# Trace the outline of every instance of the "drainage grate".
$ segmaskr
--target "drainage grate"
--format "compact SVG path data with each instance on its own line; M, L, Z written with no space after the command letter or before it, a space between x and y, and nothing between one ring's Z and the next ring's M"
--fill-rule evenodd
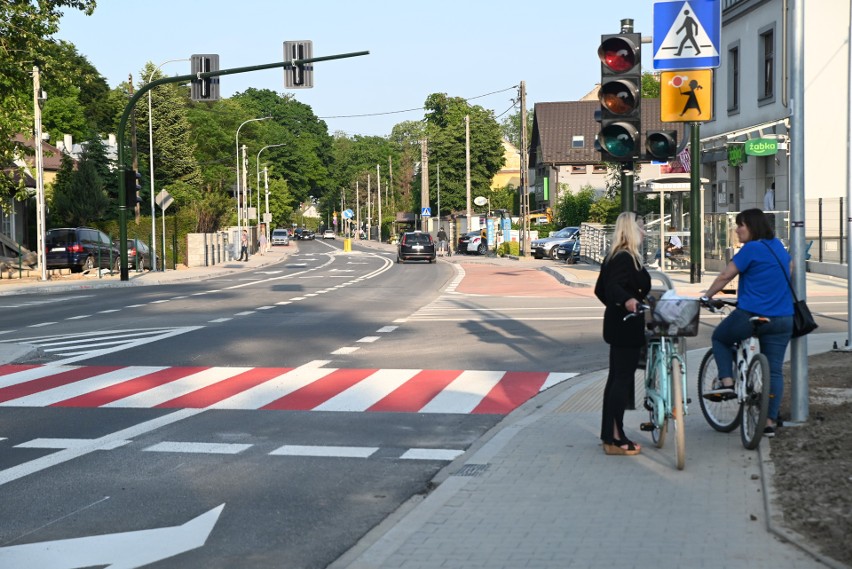
M463 467L453 474L453 476L466 476L471 477L478 476L483 473L489 468L489 464L465 464Z

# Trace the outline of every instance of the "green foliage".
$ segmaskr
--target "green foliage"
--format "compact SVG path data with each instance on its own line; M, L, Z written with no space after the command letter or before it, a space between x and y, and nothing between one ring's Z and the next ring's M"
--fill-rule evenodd
M580 226L581 223L589 220L590 209L595 201L596 195L594 189L590 186L584 186L577 194L572 193L567 185L560 184L560 198L557 204L555 213L556 217L556 225L563 227L568 226Z
M89 225L94 221L103 219L109 209L110 203L104 188L103 182L98 174L94 161L88 160L85 151L76 169L70 176L70 180L63 179L54 186L53 199L53 215L58 224L72 227Z
M521 112L519 111L505 117L500 123L500 127L503 138L507 140L514 146L519 149L521 148ZM527 110L527 144L531 141L534 118L534 109Z
M489 195L491 180L505 162L500 128L492 112L479 106L471 106L463 99L458 97L452 98L441 92L429 96L426 101L426 132L430 166L440 164L441 172L441 195L442 209L461 210L466 208L465 116L469 116L471 194L475 195ZM415 204L419 204L419 175L413 190Z
M642 94L640 95L644 98L660 98L660 81L652 72L645 72L642 74L641 85Z
M589 221L605 224L610 224L615 223L616 218L621 212L620 197L617 196L613 198L602 198L592 204L589 210Z
M496 252L497 255L502 257L507 255L514 256L519 256L520 252L520 245L517 241L505 242L505 241L499 245Z
M89 133L89 124L85 117L85 111L79 100L79 88L71 88L63 93L49 96L43 104L42 113L42 121L43 131L52 134L54 140L58 140L65 134L71 134L76 142L85 139Z

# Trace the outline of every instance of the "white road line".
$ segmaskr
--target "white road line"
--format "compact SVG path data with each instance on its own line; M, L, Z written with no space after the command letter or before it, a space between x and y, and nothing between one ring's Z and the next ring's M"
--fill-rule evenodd
M120 441L129 440L141 435L171 424L175 423L203 412L203 409L184 409L127 428L90 441L90 443L76 448L70 448L0 471L0 486L9 483L34 473L71 460L98 450L108 448Z
M88 318L92 315L79 315L77 316L66 318L66 320L76 320Z
M288 300L292 301L300 301L305 299L305 297L293 297Z
M265 306L257 307L256 310L266 310L274 308L274 305L269 305Z
M91 445L93 439L76 439L54 438L39 438L16 445L14 448L56 449L81 449ZM128 444L132 441L126 440L113 440L100 446L98 450L113 450Z
M164 441L143 449L143 451L154 452L185 453L208 454L227 454L234 455L244 451L254 446L250 444L226 443L211 443L189 442L172 442Z
M147 306L144 304L132 304L134 305L129 305L124 308L137 308Z
M234 316L245 316L250 315L255 313L255 311L242 311L244 312L235 313Z
M385 326L377 330L377 333L388 333L393 331L397 329L399 327L397 326Z
M172 299L161 299L159 300L151 301L150 304L157 304L169 302Z
M283 306L283 305L287 305L291 303L291 301L279 301L281 302L277 302L276 305Z
M103 407L115 407L119 408L134 407L147 408L154 407L162 403L184 395L252 369L251 367L239 367L225 368L219 367L207 369L185 377L103 405Z
M377 447L355 447L333 446L312 446L290 445L285 445L269 453L270 455L279 456L300 456L323 457L346 458L368 458L380 449Z
M258 409L303 387L308 385L334 371L336 369L320 367L328 361L326 360L310 362L304 365L266 381L261 384L225 399L207 408L211 409Z
M467 414L471 412L503 377L505 372L481 371L464 371L419 411L423 413L454 413Z
M371 343L376 341L381 338L379 337L381 336L366 336L356 341L359 343Z
M410 449L401 455L400 459L411 460L428 460L451 461L464 453L464 451L452 449L421 449Z
M53 325L58 323L56 322L42 322L44 323L40 323L28 326L28 328L34 328L48 326Z
M118 309L108 309L110 310L105 310L97 312L100 314L105 314L109 313L120 312L120 310Z
M358 347L342 347L330 353L333 355L344 355L351 354L361 348Z
M228 317L223 317L221 318L220 318L208 321L210 323L219 323L229 321L233 319L234 318Z
M357 412L364 411L408 381L422 370L418 369L381 369L313 409L317 411L348 411Z

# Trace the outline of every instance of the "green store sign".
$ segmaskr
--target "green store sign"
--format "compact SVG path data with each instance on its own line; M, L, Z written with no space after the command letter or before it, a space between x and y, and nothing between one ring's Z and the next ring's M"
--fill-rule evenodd
M747 161L747 155L745 152L743 143L735 143L727 145L727 161L730 167L738 167Z
M750 140L745 143L745 152L747 155L758 156L766 156L775 155L777 152L777 140L773 139L756 139L754 140Z

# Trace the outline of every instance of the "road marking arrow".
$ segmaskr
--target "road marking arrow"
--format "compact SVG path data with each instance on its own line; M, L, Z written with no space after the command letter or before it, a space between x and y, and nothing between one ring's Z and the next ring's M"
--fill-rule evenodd
M132 569L150 564L203 546L221 514L225 504L221 505L181 525L161 528L28 544L0 548L0 567L7 569L29 569L35 567L42 569L69 569L77 567L108 566L112 569Z

